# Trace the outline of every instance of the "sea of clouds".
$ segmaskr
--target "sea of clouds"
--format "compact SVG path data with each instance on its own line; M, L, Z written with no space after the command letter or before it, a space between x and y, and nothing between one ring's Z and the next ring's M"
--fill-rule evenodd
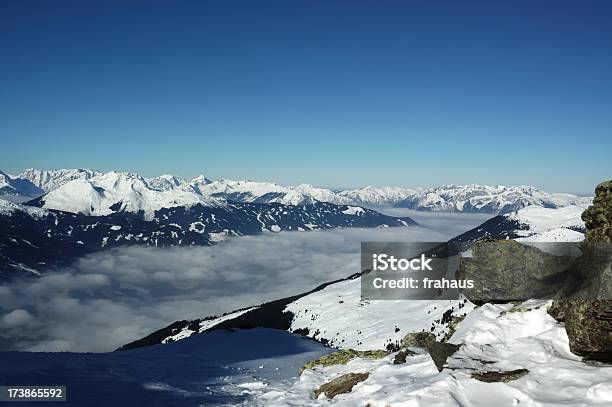
M235 238L211 247L172 248L130 247L106 251L81 258L68 268L33 279L21 280L0 286L0 350L100 352L111 351L124 344L142 337L175 321L214 315L307 291L323 283L343 278L359 271L361 241L444 241L482 223L489 216L460 214L428 214L394 210L393 215L411 215L423 226L376 229L340 229L312 232L287 232Z

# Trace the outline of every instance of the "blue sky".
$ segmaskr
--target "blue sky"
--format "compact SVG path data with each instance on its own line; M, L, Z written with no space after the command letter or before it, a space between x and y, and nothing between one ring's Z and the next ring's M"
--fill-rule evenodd
M2 151L0 169L15 173L26 167L52 168L81 167L138 172L146 176L168 173L180 175L269 180L285 183L305 182L331 187L374 185L426 186L453 183L531 184L553 191L590 192L596 183L612 176L612 3L607 1L520 1L516 2L370 1L145 1L25 1L0 4L0 128Z

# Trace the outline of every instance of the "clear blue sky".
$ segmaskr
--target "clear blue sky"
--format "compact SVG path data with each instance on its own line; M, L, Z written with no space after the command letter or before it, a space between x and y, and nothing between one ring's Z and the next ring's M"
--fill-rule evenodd
M0 100L1 170L15 173L26 167L56 168L87 167L138 172L146 176L168 173L180 175L273 180L282 183L306 182L331 187L374 185L426 186L450 183L530 184L554 191L590 192L598 181L612 177L612 2L608 1L345 1L39 1L1 1L0 6Z

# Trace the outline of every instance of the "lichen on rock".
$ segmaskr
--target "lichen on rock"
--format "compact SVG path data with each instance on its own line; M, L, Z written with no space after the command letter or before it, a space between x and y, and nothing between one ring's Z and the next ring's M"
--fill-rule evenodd
M409 333L401 340L401 344L403 348L411 347L415 347L420 348L429 349L436 340L434 333L424 332L413 332Z
M335 352L307 362L299 371L300 375L305 369L311 369L317 366L329 366L333 365L346 364L350 361L356 358L376 359L380 359L389 355L388 351L382 350L371 350L361 351L350 349Z
M562 308L571 351L586 358L606 362L612 362L612 301L608 299L612 294L611 274L612 257L608 249L612 240L612 181L607 181L598 185L595 191L595 197L591 206L583 212L582 217L587 228L586 238L581 248L586 254L597 250L597 260L589 270L592 274L585 285L585 291L589 294L597 294L598 300L592 301L585 299L570 299L558 303ZM604 245L604 250L597 249L600 245Z
M474 282L473 288L464 289L463 293L469 300L477 304L481 304L489 302L502 303L517 301L522 301L532 298L550 298L557 293L564 283L573 263L573 258L566 256L556 256L545 252L536 247L519 243L513 240L500 240L496 241L477 241L472 248L472 258L462 258L459 275L461 279L470 280Z
M595 196L593 201L593 205L589 206L581 215L587 229L585 236L586 240L592 243L612 243L612 180L600 183L595 190Z

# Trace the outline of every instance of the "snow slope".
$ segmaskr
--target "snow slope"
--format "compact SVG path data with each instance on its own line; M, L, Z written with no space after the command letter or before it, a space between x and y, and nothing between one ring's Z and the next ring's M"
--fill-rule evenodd
M406 364L393 365L393 355L380 360L355 359L347 364L307 369L295 383L272 383L253 394L253 405L278 406L360 406L461 407L522 406L534 407L573 406L608 406L612 404L612 366L586 364L570 352L568 339L563 326L546 313L548 302L530 301L515 307L524 311L515 312L512 304L491 305L487 304L471 312L459 326L449 342L464 346L447 361L447 368L439 373L428 354L423 353L408 357ZM337 396L331 400L321 396L315 401L313 393L321 384L348 372L370 372L370 377L356 385L350 393ZM517 380L507 382L487 383L471 377L473 373L488 371L506 371L527 368L529 373Z
M134 406L209 406L250 405L249 395L265 388L267 383L293 382L297 377L298 369L309 360L328 354L331 350L316 342L300 336L277 330L263 329L220 331L204 334L178 343L120 352L98 353L72 353L0 352L0 385L65 385L67 389L67 401L58 404L65 406L83 407ZM27 403L25 405L43 405L47 403Z

